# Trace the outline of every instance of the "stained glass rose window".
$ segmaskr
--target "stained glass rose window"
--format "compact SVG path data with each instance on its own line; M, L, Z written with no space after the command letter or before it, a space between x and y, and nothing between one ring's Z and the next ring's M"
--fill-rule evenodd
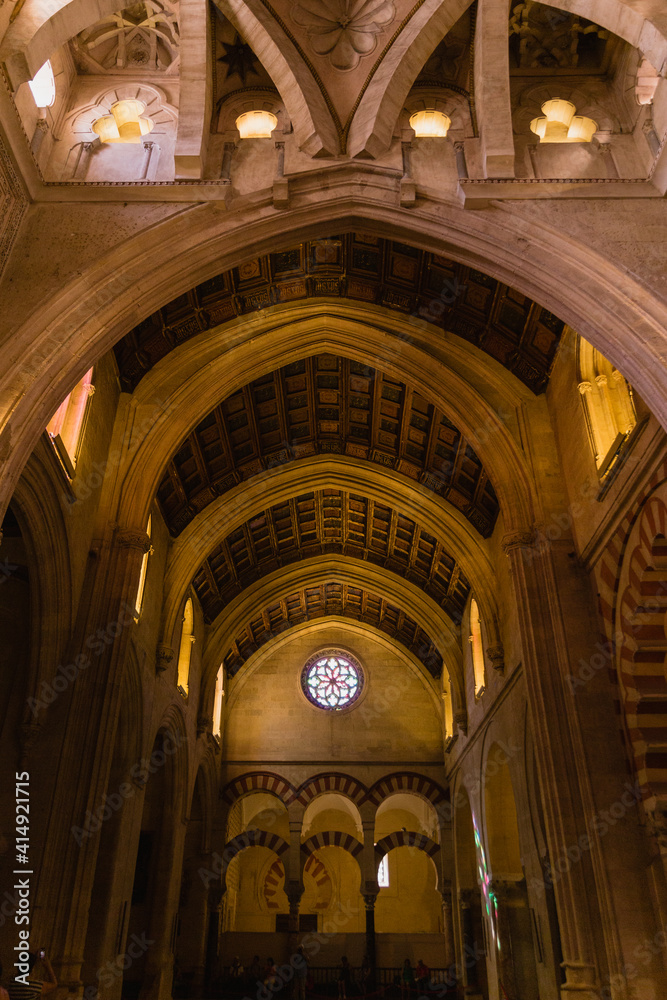
M360 695L363 685L363 671L358 661L348 653L335 649L322 651L310 658L303 669L301 677L302 688L309 701L321 708L334 711L340 710L352 704Z

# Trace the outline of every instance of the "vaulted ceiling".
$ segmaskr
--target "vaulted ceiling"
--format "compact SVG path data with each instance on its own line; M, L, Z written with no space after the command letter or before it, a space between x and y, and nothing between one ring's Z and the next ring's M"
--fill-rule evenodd
M421 249L366 234L349 234L311 241L252 260L204 282L151 315L114 347L123 388L132 392L144 375L173 349L192 338L227 321L276 304L310 298L342 298L379 305L435 326L475 345L510 371L535 393L544 391L564 324L557 317L522 294L476 270Z
M170 462L158 490L159 503L171 533L177 536L199 512L216 498L265 469L304 459L319 453L342 454L390 468L454 504L486 538L492 531L498 514L498 501L480 459L453 424L436 408L410 387L362 363L330 355L319 355L293 363L256 380L224 399L186 438Z
M252 617L232 641L222 661L229 674L234 675L260 647L289 628L327 616L343 617L371 625L399 642L418 659L435 678L441 675L443 661L435 643L417 623L401 609L366 589L333 581L302 589L268 605Z
M326 554L342 554L352 559L384 567L421 588L456 622L460 621L470 588L458 565L434 537L395 508L385 506L363 496L338 490L326 489L299 495L262 511L231 533L212 550L196 572L193 583L207 622L212 622L228 603L253 582L280 568L310 557Z

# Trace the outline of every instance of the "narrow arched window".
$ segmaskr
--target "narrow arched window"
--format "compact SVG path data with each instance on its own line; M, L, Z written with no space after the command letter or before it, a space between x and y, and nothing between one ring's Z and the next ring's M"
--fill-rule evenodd
M194 640L194 618L192 601L189 597L185 604L178 660L178 689L184 697L188 697L189 687L189 678L192 647Z
M451 692L451 686L447 677L443 678L443 689L442 694L444 713L445 736L448 741L453 735L453 710Z
M586 341L580 338L577 345L578 365L578 388L582 401L591 447L600 477L608 471L623 443L636 425L636 415L631 388L623 376L602 354Z
M483 693L485 686L485 667L482 636L481 621L478 606L476 601L473 597L470 604L470 633L469 640L471 644L475 696L478 697Z
M61 462L70 479L73 478L79 456L88 407L88 402L95 390L92 380L93 369L91 368L63 401L47 425L47 431L55 447Z
M224 695L224 680L223 667L221 666L218 671L216 679L213 712L213 724L212 731L214 736L219 740L221 735L221 725L222 703Z
M141 565L140 575L135 602L135 618L138 619L140 615L142 607L146 580L149 557L153 550L149 543L148 549L144 552ZM149 515L146 530L150 542L152 535L152 515Z
M389 877L388 855L384 855L379 865L377 875L378 888L388 888L390 884Z
M54 75L51 63L48 59L29 82L29 86L32 93L33 98L38 109L50 107L55 103L56 93L56 88Z

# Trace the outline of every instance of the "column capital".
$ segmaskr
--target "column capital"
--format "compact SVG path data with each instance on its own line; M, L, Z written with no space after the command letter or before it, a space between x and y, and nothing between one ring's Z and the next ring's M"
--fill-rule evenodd
M366 910L374 910L375 904L379 890L377 883L370 880L366 880L363 892L363 897Z
M580 382L577 387L581 395L590 394L592 391L592 384L589 380L585 380Z
M460 731L465 735L467 735L468 722L467 715L466 711L459 711L454 713L453 720L457 726Z
M151 548L151 540L147 533L142 529L128 528L119 528L116 533L115 540L121 548L126 548L137 549L144 553L149 552Z
M486 652L487 656L491 662L494 670L501 672L504 670L504 648L501 642L487 647Z
M175 652L173 648L167 644L163 643L158 643L156 649L156 671L158 674L166 670L174 658Z
M460 908L469 908L472 904L478 894L478 890L470 888L460 888L458 891L458 900Z
M490 880L489 887L490 891L496 896L499 901L506 901L525 887L525 879L519 879L515 880L510 878L495 878Z
M502 538L501 543L504 553L508 554L516 549L532 548L535 541L535 529L530 529L518 530L506 533Z

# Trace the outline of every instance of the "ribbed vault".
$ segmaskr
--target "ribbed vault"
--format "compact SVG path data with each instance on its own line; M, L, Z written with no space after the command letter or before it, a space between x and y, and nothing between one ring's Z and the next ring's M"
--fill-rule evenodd
M410 245L359 233L304 242L280 252L260 256L208 280L175 299L142 322L114 347L124 390L132 391L147 371L180 344L217 325L278 303L314 297L338 297L381 305L466 339L494 358L536 393L545 389L564 322L521 293L475 269Z
M258 649L277 635L295 625L328 616L341 616L369 624L400 642L417 658L435 678L441 675L443 661L435 643L420 626L405 611L366 589L339 582L331 581L297 591L269 604L251 618L237 635L222 660L230 676L235 674Z
M301 560L325 554L340 555L380 566L416 585L456 622L460 621L470 588L457 563L443 548L436 538L398 510L354 493L327 488L295 496L258 513L226 537L213 549L195 574L193 583L207 622L212 622L228 604L250 584L279 568Z
M492 486L477 454L449 419L409 385L360 362L323 353L290 364L253 381L226 398L197 425L172 458L157 490L161 508L171 534L176 536L213 500L264 470L320 454L340 454L395 470L454 504L486 538L492 531L498 515L498 503Z

